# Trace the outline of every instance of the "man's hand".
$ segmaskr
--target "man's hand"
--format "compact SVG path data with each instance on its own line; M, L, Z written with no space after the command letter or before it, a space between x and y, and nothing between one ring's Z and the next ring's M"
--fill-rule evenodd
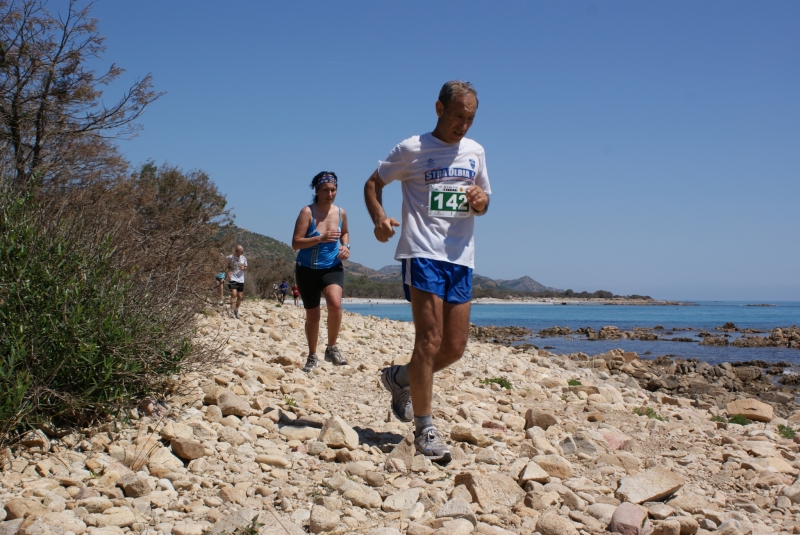
M401 226L399 222L393 218L388 217L384 217L375 225L374 232L376 238L381 242L386 242L395 235L395 231L393 227Z
M467 199L470 205L475 211L480 212L484 211L489 201L488 195L477 185L472 185L466 191Z

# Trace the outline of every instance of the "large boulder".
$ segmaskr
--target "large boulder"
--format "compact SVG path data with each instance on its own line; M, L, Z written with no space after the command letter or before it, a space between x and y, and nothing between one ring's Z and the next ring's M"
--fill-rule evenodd
M325 443L328 447L336 449L339 448L346 448L351 451L356 449L359 444L359 437L355 430L344 421L341 417L334 415L325 422L319 434L318 441Z
M250 414L251 408L249 404L235 393L228 390L224 390L217 395L217 405L220 409L223 416L233 415L240 417L248 416Z
M741 415L750 420L764 422L770 422L774 417L774 412L772 406L754 399L742 399L727 403L727 410L730 416L737 415Z
M656 466L631 477L622 479L616 493L616 497L622 501L627 501L637 504L649 501L659 501L673 494L682 487L685 481L683 477L673 472Z
M551 426L558 424L556 417L551 414L537 409L531 408L526 412L525 419L525 428L527 429L535 426L540 428L546 430Z
M506 511L518 503L525 495L524 491L520 488L516 481L504 474L496 473L481 474L472 472L462 472L457 475L454 482L455 486L463 484L471 494L474 502L478 503L484 511Z
M607 531L619 533L622 535L644 535L650 532L652 527L648 519L648 514L646 509L628 502L624 502L616 508Z

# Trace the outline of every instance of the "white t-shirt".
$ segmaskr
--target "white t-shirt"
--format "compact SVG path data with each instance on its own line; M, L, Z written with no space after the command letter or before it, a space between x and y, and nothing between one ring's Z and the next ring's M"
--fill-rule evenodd
M453 218L432 216L428 214L429 185L433 184L476 185L482 188L487 194L491 193L483 146L466 137L456 144L447 144L429 133L409 138L401 142L390 152L385 161L379 161L378 175L385 184L401 180L403 197L401 233L394 259L425 258L439 260L474 268L474 241L473 237L474 217Z
M244 255L238 256L230 255L226 257L228 269L230 273L230 280L233 282L244 283L244 271L240 268L248 265L246 257Z

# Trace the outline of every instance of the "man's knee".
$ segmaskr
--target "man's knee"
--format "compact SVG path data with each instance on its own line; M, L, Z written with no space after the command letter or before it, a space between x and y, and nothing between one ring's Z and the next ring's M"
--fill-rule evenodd
M440 332L435 329L428 329L424 331L417 331L415 339L415 347L417 348L426 356L433 357L439 350L442 343L442 337Z

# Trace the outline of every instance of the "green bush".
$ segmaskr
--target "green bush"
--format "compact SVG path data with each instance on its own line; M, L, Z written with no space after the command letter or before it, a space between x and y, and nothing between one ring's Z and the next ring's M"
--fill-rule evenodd
M571 386L580 386L582 385L581 381L580 381L576 379L571 379L569 380L568 381L568 385Z
M62 421L80 425L90 424L98 416L116 413L130 402L155 390L163 391L170 375L179 370L181 363L193 350L186 332L171 331L163 307L153 305L156 293L132 273L126 273L114 267L115 248L110 234L88 229L77 219L63 219L54 225L51 215L40 209L32 197L3 193L0 199L0 393L0 444L13 442L18 433L32 426L58 424Z
M651 419L655 419L659 421L669 421L664 417L663 417L656 412L652 407L646 407L638 407L633 409L634 414L638 416L646 416Z
M740 414L735 414L737 415L733 415L729 418L728 423L730 423L745 426L751 423L751 421Z
M493 384L497 384L503 388L508 390L512 389L512 384L507 378L501 377L496 377L492 378L481 379L481 383L487 385Z
M787 439L793 439L796 434L796 430L789 426L786 426L782 424L778 424L778 431L780 436Z

